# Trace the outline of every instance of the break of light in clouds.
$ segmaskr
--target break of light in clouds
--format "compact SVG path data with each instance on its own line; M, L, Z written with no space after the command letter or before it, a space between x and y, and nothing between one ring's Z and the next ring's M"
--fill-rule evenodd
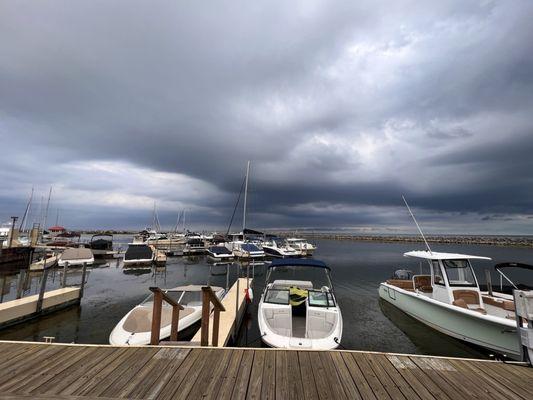
M174 2L170 1L0 1L0 199L0 220L22 214L32 186L37 190L33 216L38 217L40 197L54 185L49 222L59 207L61 223L73 228L141 228L150 223L153 200L157 201L162 224L171 227L179 210L187 208L192 227L224 229L229 221L248 159L252 160L250 226L261 228L333 228L415 232L400 198L405 194L428 231L466 233L533 233L533 48L532 1L357 1Z

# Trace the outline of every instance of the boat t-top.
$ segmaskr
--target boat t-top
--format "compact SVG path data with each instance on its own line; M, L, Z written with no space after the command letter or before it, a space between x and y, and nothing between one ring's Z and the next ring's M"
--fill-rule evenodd
M312 259L279 259L272 262L268 267L265 289L261 297L258 309L258 322L262 340L270 347L301 349L318 349L322 350L333 349L339 346L341 340L343 325L341 311L334 295L329 275L330 269L324 262Z
M435 252L427 250L406 252L404 256L423 260L429 264L429 274L410 275L406 270L397 271L400 279L390 279L380 284L379 291L380 297L421 322L441 332L456 338L482 347L514 359L520 358L520 350L516 327L515 306L512 295L493 291L490 285L487 291L482 292L471 264L472 260L490 260L490 258L463 254ZM501 265L498 265L496 270L501 274Z
M110 334L109 341L111 345L145 345L150 343L153 307L153 293L140 304L136 306L122 318ZM178 338L181 340L192 336L198 328L202 312L202 285L186 285L164 290L166 294L175 300L185 308L179 312L178 333ZM160 339L163 340L169 338L171 334L171 327L172 307L165 302L163 303L161 314L161 322ZM220 287L211 287L215 294L220 300L225 296L225 290Z

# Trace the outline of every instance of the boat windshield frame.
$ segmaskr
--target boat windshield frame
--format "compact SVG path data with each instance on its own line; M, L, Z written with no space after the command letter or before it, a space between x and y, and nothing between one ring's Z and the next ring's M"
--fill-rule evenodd
M445 274L447 282L450 287L474 287L479 288L477 278L469 259L441 259L440 263ZM461 282L453 281L450 279L450 275L449 271L458 270L463 269L466 273L471 275L473 282L470 282L470 278L465 276L465 280ZM458 262L464 262L466 266L457 266L452 264Z
M298 264L294 265L286 264L288 265L282 265L274 266L270 265L265 279L265 288L270 283L272 283L270 279L273 271L274 271L278 268L283 269L298 268L298 269L302 268L302 269L306 268L310 270L315 269L323 269L325 274L329 290L332 294L334 291L333 286L329 272L329 267L323 267L323 268L310 265L303 264L299 265ZM313 287L313 290L318 290Z

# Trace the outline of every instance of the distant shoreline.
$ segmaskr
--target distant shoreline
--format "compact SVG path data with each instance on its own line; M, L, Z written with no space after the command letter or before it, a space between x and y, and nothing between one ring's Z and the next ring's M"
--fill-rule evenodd
M518 247L533 248L533 237L525 236L475 236L477 235L459 236L449 235L443 236L434 235L430 236L426 236L428 243L445 244L464 244L487 245L505 247ZM419 236L399 235L357 235L341 234L305 233L299 232L296 236L308 239L324 239L348 241L361 241L391 243L423 243L423 239ZM288 238L287 232L282 235Z
M466 244L485 245L505 247L514 247L533 248L533 236L492 235L430 235L425 237L429 243L444 244ZM276 231L278 232L266 232L276 234L283 237L297 237L309 239L324 239L346 241L360 241L390 243L423 243L422 237L414 235L392 235L388 234L376 235L345 234L335 233L302 232ZM132 235L138 233L130 231L83 231L82 234L90 235L104 232L116 235Z

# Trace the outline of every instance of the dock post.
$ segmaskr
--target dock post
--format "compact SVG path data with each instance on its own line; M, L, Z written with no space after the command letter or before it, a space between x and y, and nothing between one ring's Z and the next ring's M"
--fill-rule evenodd
M83 297L86 274L87 263L84 262L83 265L81 283L79 297L80 301L82 297Z
M163 300L161 291L159 290L152 292L154 293L153 306L152 321L151 334L151 338L150 345L157 345L159 344L161 324L162 300Z
M62 284L62 288L65 288L66 286L67 274L68 262L65 262L63 271Z
M240 279L241 278L237 277L237 286L236 295L235 314L235 318L234 329L233 340L235 343L237 336L237 321L239 310L239 297L240 289L239 287Z
M42 311L42 307L43 301L46 285L47 278L49 270L49 269L44 268L43 273L39 294L39 295L36 307L36 312L39 313Z
M176 342L178 339L178 330L179 316L179 312L180 310L178 306L173 305L172 307L171 324L171 330L170 341L172 341Z
M202 308L201 331L201 346L208 346L209 338L209 324L210 304L209 295L207 291L202 291Z
M17 282L17 290L16 299L20 299L22 296L23 287L24 283L24 277L26 270L20 270L19 272L19 276Z

